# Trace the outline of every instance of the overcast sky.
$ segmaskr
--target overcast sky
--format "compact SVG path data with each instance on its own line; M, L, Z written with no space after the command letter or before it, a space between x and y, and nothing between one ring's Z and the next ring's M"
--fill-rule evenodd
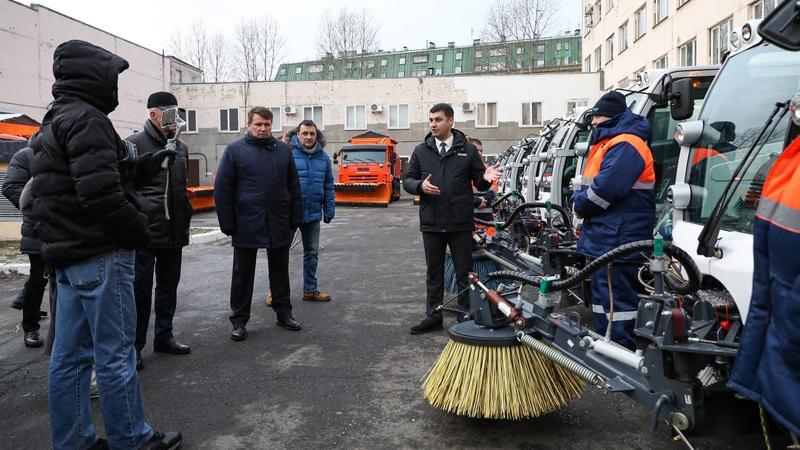
M213 0L175 0L171 1L139 0L98 1L94 0L43 0L35 2L158 52L169 51L170 37L176 27L185 30L195 20L202 20L211 31L218 30L232 35L236 23L243 17L259 16L265 12L280 18L282 30L287 39L283 62L308 60L315 58L315 27L325 9L335 10L344 5L353 8L366 7L381 25L380 46L383 50L424 47L428 40L443 46L453 40L458 45L471 44L473 38L479 37L486 13L493 0L433 0L380 1L352 0L345 1L293 0L289 1ZM558 34L578 28L580 0L559 0L560 12L550 34Z

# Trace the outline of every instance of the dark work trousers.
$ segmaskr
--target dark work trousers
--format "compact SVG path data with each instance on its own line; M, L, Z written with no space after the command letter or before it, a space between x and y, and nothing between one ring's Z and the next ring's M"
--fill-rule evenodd
M136 340L134 345L137 351L141 352L146 343L152 304L155 310L154 341L165 342L173 338L173 318L176 310L177 298L177 289L181 275L182 249L173 250L144 250L136 251L134 289L137 314ZM153 279L155 271L155 298L153 298Z
M472 231L460 231L444 233L422 232L427 269L426 283L427 289L427 300L426 311L428 317L438 319L442 317L441 311L437 312L435 308L443 303L444 285L444 268L446 249L449 247L455 270L458 293L464 291L468 285L468 275L472 268ZM469 302L469 292L464 292L459 295L458 303L464 310L468 310Z
M614 313L610 339L632 350L636 348L635 336L633 331L639 302L639 298L637 290L639 285L638 277L639 263L615 262L612 267L611 274L611 280L613 291ZM608 326L610 312L610 298L608 278L608 267L604 266L592 273L591 282L593 319L596 332L604 336Z
M258 249L234 247L234 254L230 300L232 313L229 319L233 325L246 325L250 317L255 272ZM291 315L289 271L289 246L267 250L268 262L268 273L272 298L272 307L278 317L285 317Z
M25 292L23 304L23 312L22 327L24 332L30 332L39 330L39 326L41 306L45 289L47 284L47 279L45 276L45 265L40 255L36 254L29 254L30 268L30 274L25 284L24 288Z

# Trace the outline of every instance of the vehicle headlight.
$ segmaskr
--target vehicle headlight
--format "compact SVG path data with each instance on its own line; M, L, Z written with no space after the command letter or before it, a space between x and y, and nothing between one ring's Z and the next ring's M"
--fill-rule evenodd
M739 48L741 44L741 40L739 35L736 31L732 31L730 35L729 40L731 45L734 49L738 49Z
M792 120L796 126L800 127L800 91L798 91L792 99L790 103L789 109L791 116Z
M750 41L750 40L752 36L752 28L750 24L745 24L742 29L742 39L746 42Z
M677 143L682 146L685 136L685 132L683 127L681 124L677 124L675 128L674 134L674 138Z

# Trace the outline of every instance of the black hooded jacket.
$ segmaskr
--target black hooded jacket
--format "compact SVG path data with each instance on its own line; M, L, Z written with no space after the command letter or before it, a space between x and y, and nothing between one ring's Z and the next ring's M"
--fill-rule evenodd
M133 156L116 132L107 115L118 106L117 89L118 75L128 68L128 63L120 57L87 42L74 40L60 44L55 51L53 66L55 81L52 89L54 101L43 120L41 131L33 140L34 155L31 163L33 210L37 234L42 240L42 258L57 265L70 264L115 249L135 249L148 241L147 218L139 209L133 188Z
M31 177L29 168L31 159L33 155L33 149L30 147L25 147L14 154L10 162L5 179L2 186L2 193L17 209L21 209L20 204L20 198L24 187ZM39 254L41 249L41 240L37 237L34 227L35 223L29 215L23 214L23 221L21 229L21 237L20 249L23 254Z
M474 145L468 142L464 134L453 128L453 144L444 157L439 156L434 137L429 133L424 142L416 146L413 152L403 179L403 188L412 195L420 195L420 206L419 213L421 232L448 232L473 230L473 183L480 192L489 189L492 184L483 178L485 167ZM421 186L423 181L430 173L432 176L431 183L440 189L441 194L437 196L429 196L423 193Z
M187 180L188 146L179 138L176 148L178 154L169 170L159 168L154 174L149 170L143 170L145 164L138 164L136 179L137 198L149 220L150 241L145 248L152 249L176 249L189 244L189 230L192 211L187 194ZM167 140L160 131L151 121L147 119L143 130L124 139L136 145L139 158L145 158L149 155L165 148ZM167 219L165 208L165 193L169 174L169 190L166 196L170 219Z

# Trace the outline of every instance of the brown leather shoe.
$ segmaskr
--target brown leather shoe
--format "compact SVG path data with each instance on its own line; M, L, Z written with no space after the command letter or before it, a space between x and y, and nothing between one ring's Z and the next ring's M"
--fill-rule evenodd
M268 292L266 296L266 302L267 306L272 307L272 296L271 292Z
M309 301L326 302L331 300L330 295L319 291L314 291L312 292L304 292L303 296L303 300Z

